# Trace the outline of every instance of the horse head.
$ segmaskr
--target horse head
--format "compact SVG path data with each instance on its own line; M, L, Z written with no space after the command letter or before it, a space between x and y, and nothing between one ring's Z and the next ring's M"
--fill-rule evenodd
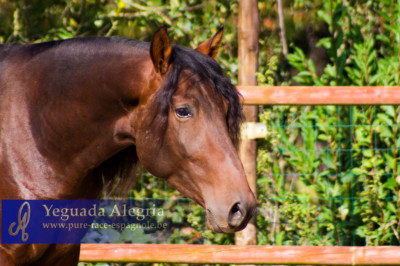
M153 66L152 76L154 77L150 90L155 92L138 107L139 112L133 125L137 155L141 163L154 175L163 178L176 189L199 204L207 211L207 223L215 232L233 232L244 228L256 210L256 199L249 186L237 150L241 121L243 117L239 94L228 78L224 76L222 69L214 59L219 49L223 33L222 28L210 39L199 46L195 51L179 46L172 46L165 27L154 34L150 47L150 55Z

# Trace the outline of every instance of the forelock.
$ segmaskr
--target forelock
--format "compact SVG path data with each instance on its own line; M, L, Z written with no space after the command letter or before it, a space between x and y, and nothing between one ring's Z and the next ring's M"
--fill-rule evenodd
M169 110L171 105L172 96L175 92L179 84L180 79L184 70L188 70L202 81L209 83L212 88L211 93L218 95L222 95L228 102L228 107L226 120L230 136L235 147L237 147L240 137L240 126L243 120L243 111L240 102L241 97L235 86L231 82L224 74L224 71L216 61L210 57L184 47L178 46L174 46L172 52L171 60L172 68L164 79L162 87L157 93L155 99L155 103L158 109L158 115L162 115L164 117L158 119L157 123L161 122L161 126L165 129L167 127Z

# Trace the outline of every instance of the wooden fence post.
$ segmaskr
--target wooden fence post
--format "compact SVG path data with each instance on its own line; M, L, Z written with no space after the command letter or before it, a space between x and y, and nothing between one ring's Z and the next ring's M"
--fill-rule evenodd
M239 41L238 45L239 85L256 85L256 73L258 65L258 32L259 28L258 7L258 0L239 0L238 36ZM257 175L256 170L256 166L257 148L255 140L242 140L239 149L239 154L243 164L247 177L249 183L252 190L256 195L256 179ZM243 231L236 233L235 237L236 245L253 245L257 244L257 234L255 222L256 221L255 216ZM253 122L257 121L258 115L258 110L257 106L245 106L244 111L246 119L246 122Z

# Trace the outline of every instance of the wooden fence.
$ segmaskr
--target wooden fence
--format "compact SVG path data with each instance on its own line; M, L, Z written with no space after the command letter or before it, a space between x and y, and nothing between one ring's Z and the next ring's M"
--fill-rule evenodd
M389 87L383 86L369 87L347 86L320 86L316 87L308 86L273 86L269 87L253 86L237 86L244 99L244 104L269 105L326 105L330 104L335 105L381 105L400 104L400 86L395 86Z
M400 247L337 247L283 246L265 246L199 245L159 244L82 244L81 256L81 260L87 262L111 262L172 263L209 264L281 264L334 265L400 265Z
M147 244L82 244L80 260L87 262L137 262L194 263L243 264L279 264L336 265L400 265L400 247L338 247L296 246L234 246L200 245ZM400 86L392 87L379 86L373 87L339 86L335 87L277 86L266 87L252 86L237 86L243 97L244 104L253 105L364 105L391 105L400 104Z

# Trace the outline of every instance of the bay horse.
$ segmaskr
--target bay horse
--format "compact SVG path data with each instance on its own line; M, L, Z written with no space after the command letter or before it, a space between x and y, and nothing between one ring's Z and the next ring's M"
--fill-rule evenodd
M135 175L135 165L139 162L152 174L165 180L184 195L194 200L206 210L208 226L216 232L228 233L243 229L257 208L255 197L250 189L236 149L242 116L239 94L215 59L224 33L222 28L212 37L194 50L171 44L166 28L162 27L154 33L151 43L116 37L89 37L27 45L12 44L0 46L0 199L99 199L105 187L115 186L115 177L120 175L124 183L116 186L128 188ZM76 265L79 258L79 244L0 244L0 265Z

